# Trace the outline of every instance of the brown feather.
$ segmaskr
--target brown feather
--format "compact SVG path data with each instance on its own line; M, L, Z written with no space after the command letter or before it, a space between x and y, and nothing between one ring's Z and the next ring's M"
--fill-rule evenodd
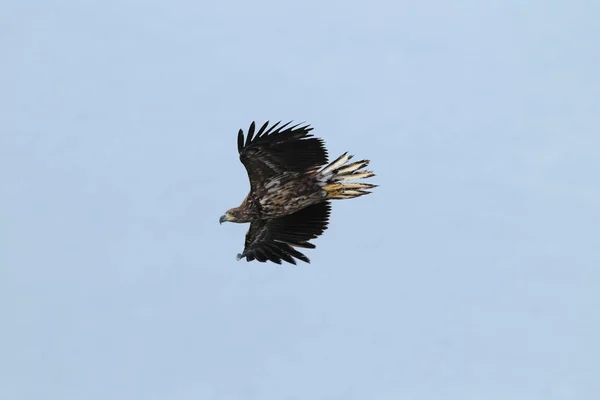
M254 137L255 127L254 121L249 127L247 136L244 140L244 134L241 129L238 134L238 149L241 161L247 170L252 189L257 187L261 182L287 171L304 172L327 163L328 156L322 139L312 137L309 133L313 128L308 125L297 124L289 127L290 122L278 127L278 122L266 131L266 123L261 127L258 134Z
M323 202L311 206L292 214L274 219L257 219L253 220L247 233L244 251L238 258L246 257L248 261L255 259L262 262L268 260L278 263L282 260L290 262L289 258L296 258L307 262L311 262L306 256L292 247L315 248L309 241L321 235L327 228L331 207L329 202Z

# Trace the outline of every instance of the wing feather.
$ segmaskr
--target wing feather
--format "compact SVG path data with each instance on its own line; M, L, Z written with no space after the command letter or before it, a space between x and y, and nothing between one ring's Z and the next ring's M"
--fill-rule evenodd
M319 237L327 228L331 207L330 202L323 202L306 208L290 215L268 220L257 219L252 222L246 236L244 252L237 257L240 258L246 257L247 261L257 260L263 262L268 260L278 263L284 261L295 264L294 258L310 263L310 259L293 247L310 248L316 248L309 240Z
M246 142L246 146L252 142L255 130L255 122L253 121L250 126L248 130L248 132Z
M237 143L238 148L238 152L241 152L244 147L244 133L242 129L241 128L238 132Z
M291 121L282 125L278 122L269 127L267 122L256 132L256 124L252 121L245 138L243 130L239 130L237 143L240 160L247 170L251 186L255 188L267 179L287 171L304 172L327 163L328 155L322 139L313 137L310 132L314 128L302 123L291 125Z
M258 132L255 138L255 139L259 139L265 132L265 131L269 124L269 121L266 121L261 127Z

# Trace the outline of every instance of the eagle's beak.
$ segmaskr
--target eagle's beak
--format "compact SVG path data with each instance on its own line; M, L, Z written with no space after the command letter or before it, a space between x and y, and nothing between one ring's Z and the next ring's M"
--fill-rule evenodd
M229 216L226 212L226 214L222 215L219 220L219 223L222 224L224 222L230 221Z

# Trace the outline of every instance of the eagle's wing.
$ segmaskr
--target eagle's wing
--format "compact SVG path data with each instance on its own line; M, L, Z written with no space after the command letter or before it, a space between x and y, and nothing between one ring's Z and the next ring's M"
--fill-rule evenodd
M279 126L280 121L267 129L269 123L268 121L255 133L255 122L250 125L247 136L244 138L244 132L240 129L238 135L238 149L241 161L247 170L250 181L251 188L255 188L257 184L286 171L302 172L326 164L329 158L322 139L314 138L309 132L313 129L308 125L299 124L290 126L291 122Z
M327 228L331 208L329 202L323 202L305 208L293 214L269 220L257 219L252 222L246 236L244 252L238 255L238 260L245 257L248 261L257 260L261 262L270 261L280 264L282 260L294 264L296 258L309 263L310 261L306 256L292 247L315 248L315 244L309 243L309 240L316 238L324 232Z

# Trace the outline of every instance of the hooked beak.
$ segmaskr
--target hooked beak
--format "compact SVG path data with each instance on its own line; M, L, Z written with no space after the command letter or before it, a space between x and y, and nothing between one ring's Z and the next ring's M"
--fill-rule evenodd
M224 222L230 221L229 220L227 212L226 214L222 215L219 220L219 223L222 224Z

